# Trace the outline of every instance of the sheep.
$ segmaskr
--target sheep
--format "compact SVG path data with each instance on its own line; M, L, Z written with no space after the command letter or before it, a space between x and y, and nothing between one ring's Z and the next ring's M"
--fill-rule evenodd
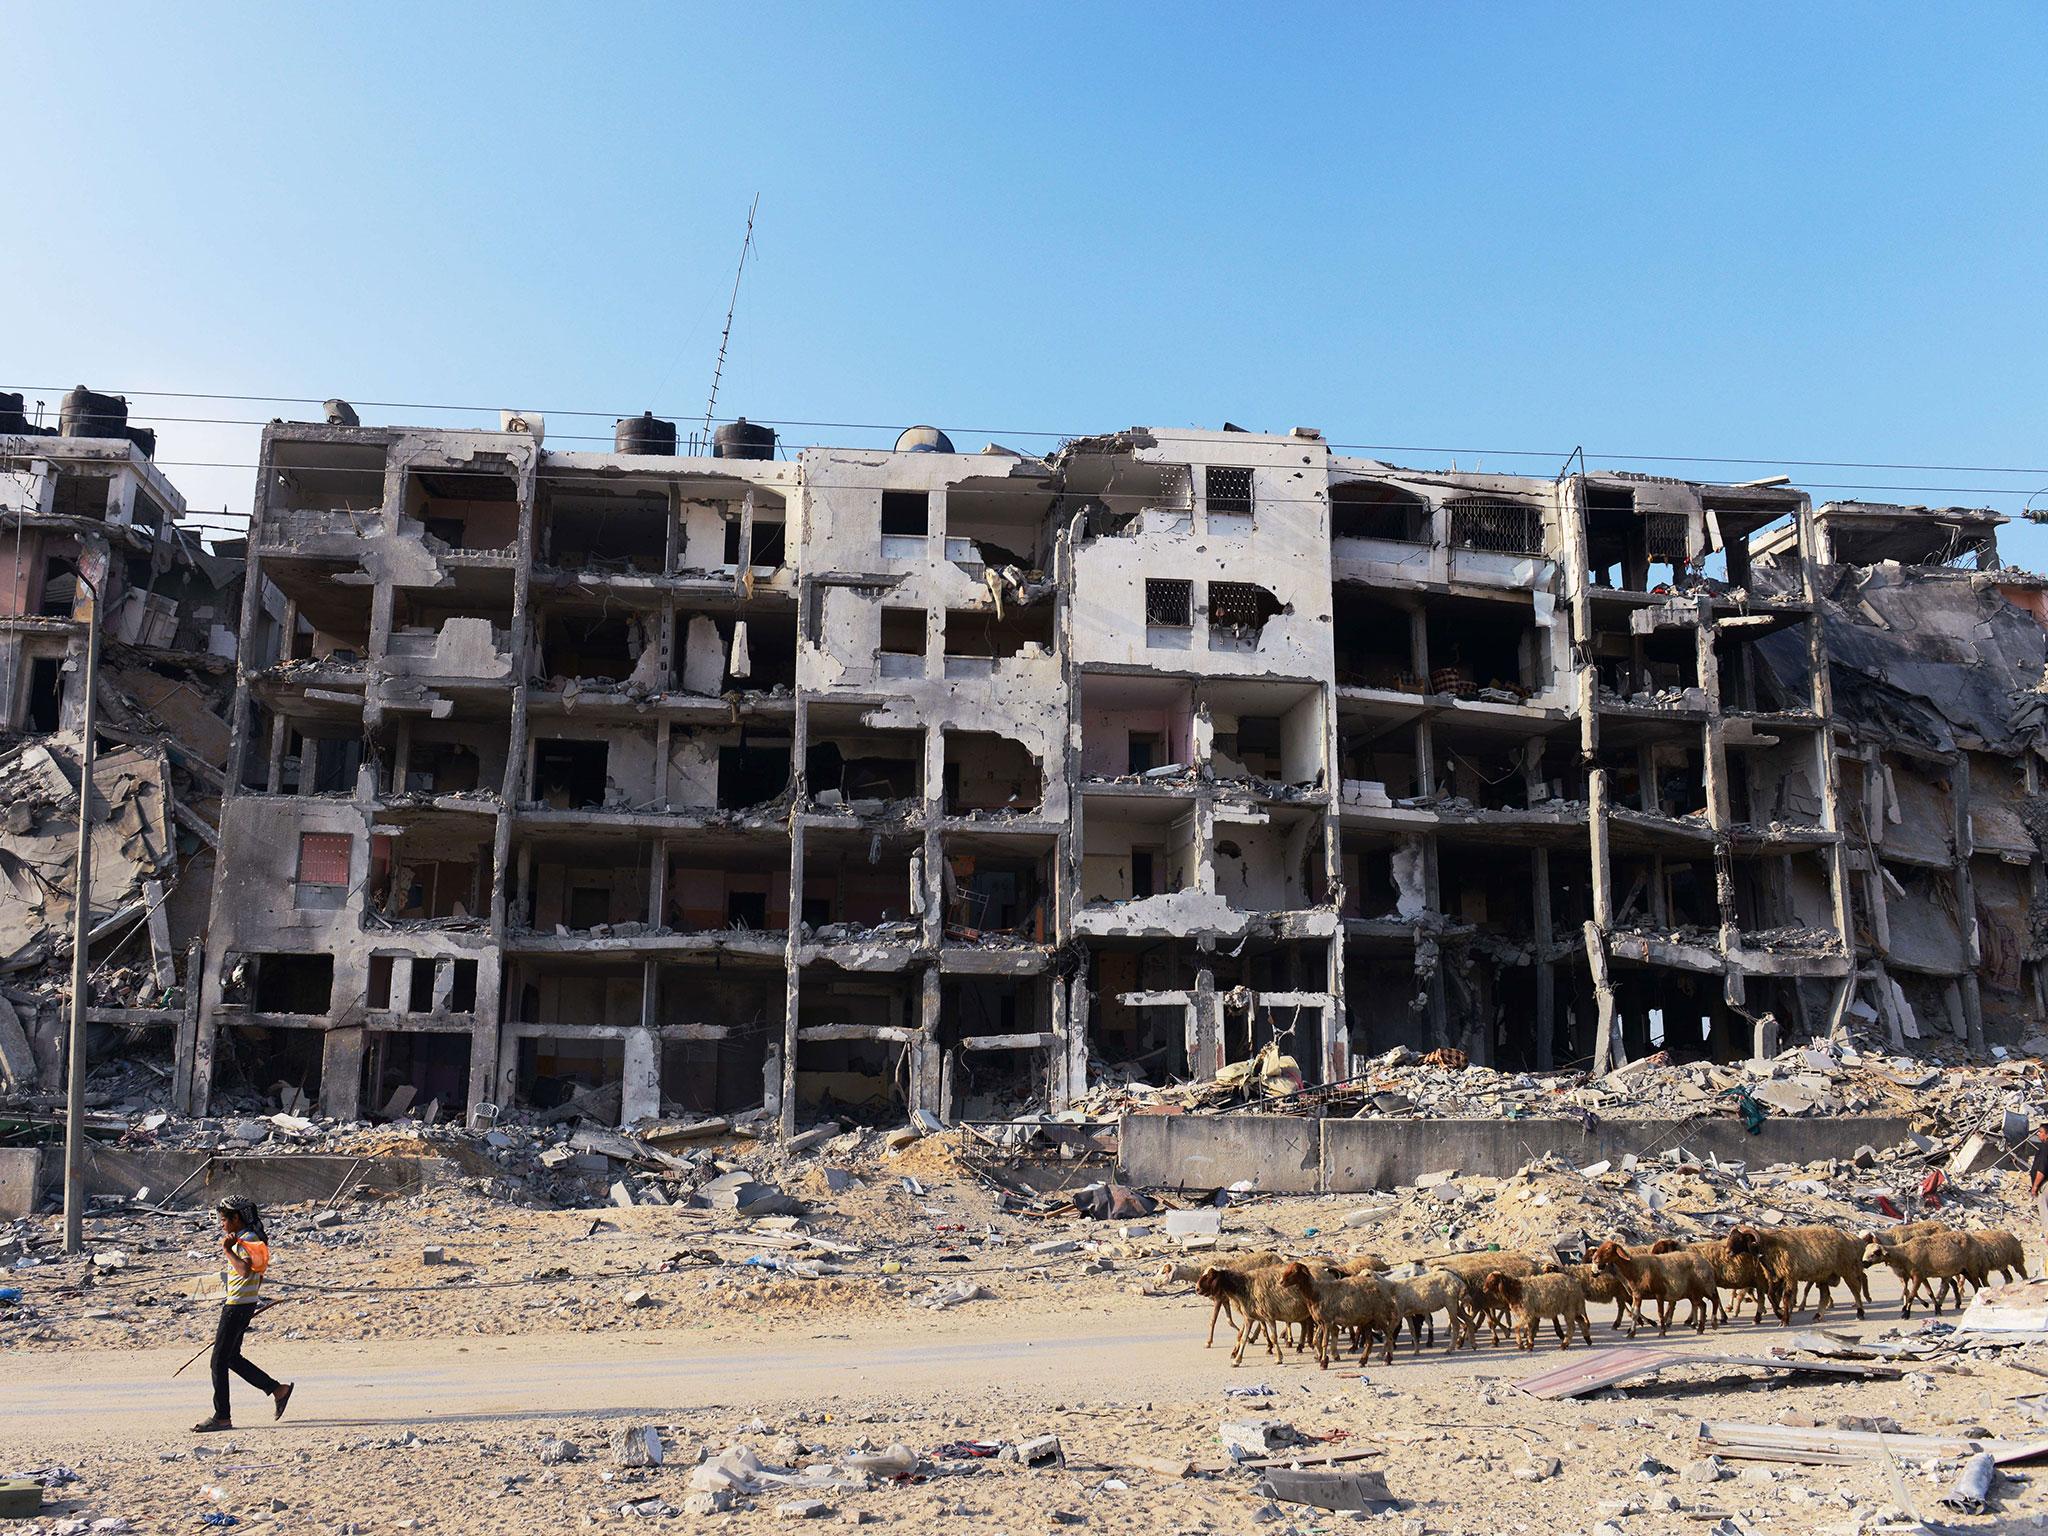
M1278 1272L1278 1284L1306 1307L1314 1323L1320 1367L1327 1369L1333 1339L1340 1329L1363 1330L1365 1341L1362 1359L1370 1356L1374 1335L1385 1336L1383 1363L1391 1364L1401 1324L1390 1285L1374 1275L1317 1277L1306 1264L1289 1264Z
M1201 1290L1201 1277L1212 1266L1181 1263L1167 1261L1154 1278L1159 1285L1194 1282L1201 1294L1212 1296L1214 1301L1205 1348L1212 1348L1218 1315L1224 1316L1235 1326L1236 1320L1229 1293L1221 1290ZM1285 1262L1284 1256L1270 1251L1255 1251L1235 1256L1235 1262L1229 1267L1236 1270L1247 1271Z
M1959 1308L1961 1304L1961 1279L1969 1277L1980 1256L1967 1235L1950 1230L1886 1244L1877 1241L1875 1234L1865 1234L1865 1243L1876 1251L1869 1264L1883 1263L1899 1277L1903 1287L1901 1318L1910 1318L1915 1294L1931 1287L1933 1311L1939 1316L1943 1295L1952 1292Z
M1980 1289L1988 1281L1991 1270L2000 1271L2003 1281L2009 1282L2016 1276L2021 1279L2027 1278L2023 1246L2020 1239L2012 1232L2002 1229L1992 1229L1964 1234L1974 1250L1978 1262L1970 1277Z
M1546 1273L1519 1278L1496 1271L1489 1273L1481 1284L1484 1294L1513 1310L1519 1346L1525 1351L1534 1351L1536 1330L1541 1320L1550 1320L1560 1340L1560 1348L1570 1348L1572 1326L1576 1325L1588 1347L1592 1345L1586 1312L1584 1291L1574 1276L1568 1273Z
M1588 1263L1570 1265L1562 1271L1578 1281L1586 1301L1592 1303L1611 1301L1617 1306L1611 1328L1617 1332L1621 1329L1632 1298L1618 1276Z
M1698 1255L1712 1266L1717 1286L1731 1293L1723 1316L1739 1314L1746 1299L1753 1296L1755 1305L1753 1325L1762 1325L1767 1281L1756 1255L1750 1252L1732 1253L1725 1238L1682 1244L1668 1238L1651 1244L1650 1253L1686 1252Z
M1386 1274L1391 1267L1387 1261L1378 1255L1370 1252L1364 1252L1340 1261L1332 1261L1330 1267L1348 1278L1366 1273Z
M1455 1349L1459 1340L1467 1294L1464 1280L1453 1272L1433 1269L1417 1277L1388 1281L1398 1319L1406 1322L1412 1332L1414 1351L1419 1353L1423 1346L1423 1326L1428 1324L1430 1346L1435 1342L1434 1316L1438 1311L1448 1312L1450 1347Z
M1510 1252L1480 1252L1427 1260L1428 1267L1448 1271L1457 1275L1465 1286L1464 1340L1476 1348L1478 1325L1482 1318L1490 1324L1492 1342L1497 1345L1507 1324L1506 1309L1480 1289L1487 1273L1498 1272L1521 1278L1537 1272L1537 1263L1525 1254ZM1458 1330L1453 1326L1453 1348L1458 1345Z
M1833 1286L1847 1287L1859 1319L1864 1318L1869 1289L1862 1260L1863 1243L1831 1227L1816 1225L1764 1232L1739 1226L1725 1239L1731 1255L1754 1254L1763 1270L1773 1302L1773 1308L1782 1322L1789 1324L1804 1284L1818 1285L1820 1300L1813 1320L1818 1323L1831 1307Z
M1237 1342L1232 1352L1233 1366L1241 1365L1244 1351L1257 1324L1266 1324L1266 1351L1277 1359L1283 1359L1279 1346L1278 1324L1291 1323L1307 1325L1313 1320L1308 1307L1295 1289L1280 1284L1281 1275L1297 1269L1308 1275L1305 1265L1291 1264L1246 1270L1211 1267L1198 1279L1197 1288L1202 1295L1218 1298L1228 1297L1239 1319Z
M1639 1308L1644 1298L1657 1302L1660 1336L1666 1335L1678 1301L1691 1301L1692 1311L1686 1322L1698 1333L1704 1333L1709 1315L1718 1323L1726 1316L1719 1299L1713 1265L1701 1256L1683 1251L1660 1254L1632 1253L1622 1243L1610 1240L1599 1245L1591 1257L1596 1267L1617 1275ZM1630 1324L1629 1335L1633 1339L1640 1324L1640 1311Z

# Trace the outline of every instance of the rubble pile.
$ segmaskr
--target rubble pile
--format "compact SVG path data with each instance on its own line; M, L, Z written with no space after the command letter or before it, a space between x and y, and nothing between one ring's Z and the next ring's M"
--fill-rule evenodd
M2027 1113L2039 1103L2045 1080L2042 1062L1994 1048L1989 1066L1877 1053L1845 1044L1796 1046L1764 1060L1736 1063L1674 1062L1664 1051L1632 1061L1597 1078L1579 1071L1511 1072L1470 1065L1463 1052L1445 1049L1423 1053L1399 1046L1369 1060L1354 1077L1340 1084L1303 1087L1298 1066L1273 1047L1204 1081L1158 1086L1096 1063L1097 1085L1079 1106L1089 1118L1104 1119L1127 1113L1261 1111L1332 1117L1687 1120L1704 1116L1739 1117L1748 1098L1770 1115L1904 1114L1925 1121L1933 1133L1997 1123L2004 1112Z

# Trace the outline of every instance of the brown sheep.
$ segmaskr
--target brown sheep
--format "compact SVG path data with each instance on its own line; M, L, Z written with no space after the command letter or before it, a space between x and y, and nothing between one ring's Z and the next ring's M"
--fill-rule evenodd
M1761 1266L1753 1252L1730 1252L1728 1241L1724 1238L1683 1244L1668 1239L1652 1244L1651 1253L1685 1252L1697 1255L1710 1264L1714 1271L1717 1286L1731 1293L1723 1316L1739 1314L1747 1299L1754 1297L1753 1325L1762 1325L1767 1281Z
M1617 1332L1621 1329L1632 1299L1618 1276L1588 1263L1570 1265L1563 1271L1579 1282L1583 1294L1588 1303L1613 1301L1617 1307L1611 1327Z
M1944 1231L1886 1245L1877 1241L1874 1234L1865 1234L1866 1243L1876 1251L1869 1264L1884 1263L1902 1282L1901 1318L1910 1318L1915 1295L1930 1288L1934 1313L1939 1316L1943 1296L1952 1292L1959 1308L1962 1295L1961 1280L1970 1276L1979 1259L1976 1247L1964 1233Z
M1212 1266L1169 1262L1161 1267L1154 1281L1159 1284L1194 1282L1200 1294L1212 1297L1214 1301L1205 1348L1212 1348L1218 1315L1224 1316L1235 1327L1236 1320L1229 1293L1221 1289L1203 1290L1200 1279ZM1239 1271L1247 1271L1285 1262L1284 1256L1271 1251L1255 1251L1234 1256L1234 1262L1228 1268Z
M1537 1263L1527 1255L1513 1252L1480 1252L1427 1260L1428 1267L1455 1273L1465 1285L1465 1341L1477 1347L1477 1327L1483 1318L1490 1324L1492 1343L1498 1344L1507 1326L1507 1309L1483 1293L1482 1286L1487 1273L1498 1272L1519 1278L1539 1272ZM1454 1326L1454 1348L1457 1343L1457 1330Z
M1698 1333L1703 1333L1710 1314L1718 1322L1724 1318L1712 1265L1700 1256L1683 1251L1660 1254L1632 1253L1617 1240L1600 1243L1592 1255L1594 1266L1617 1275L1638 1307L1646 1299L1657 1302L1660 1336L1666 1335L1678 1301L1691 1301L1692 1311L1686 1322ZM1628 1336L1634 1337L1640 1322L1632 1318Z
M1419 1353L1423 1346L1423 1329L1427 1322L1430 1346L1435 1344L1434 1315L1440 1311L1448 1313L1450 1347L1455 1349L1459 1340L1467 1293L1463 1279L1450 1271L1431 1270L1418 1277L1386 1281L1394 1300L1397 1317L1408 1325L1412 1333L1414 1351Z
M1575 1323L1588 1347L1592 1347L1583 1291L1575 1277L1567 1273L1548 1273L1519 1278L1494 1271L1486 1276L1481 1286L1485 1294L1509 1308L1515 1317L1519 1347L1525 1351L1534 1351L1536 1329L1542 1320L1550 1320L1563 1348L1570 1348L1572 1327Z
M1340 1261L1332 1261L1330 1267L1341 1275L1349 1277L1367 1273L1385 1274L1392 1266L1376 1253L1364 1252Z
M1788 1325L1798 1305L1802 1285L1818 1285L1820 1301L1813 1320L1818 1323L1831 1307L1833 1286L1842 1285L1850 1292L1858 1319L1864 1318L1869 1289L1862 1260L1863 1243L1829 1226L1817 1225L1770 1231L1738 1226L1725 1240L1731 1255L1753 1254L1761 1266L1768 1285L1775 1313Z
M1290 1323L1306 1326L1313 1320L1307 1306L1294 1289L1281 1285L1280 1276L1297 1268L1308 1274L1304 1266L1292 1264L1245 1270L1211 1267L1196 1282L1199 1293L1214 1298L1228 1297L1238 1318L1238 1339L1232 1352L1233 1366L1241 1365L1243 1353L1257 1325L1265 1325L1267 1352L1277 1360L1283 1359L1279 1346L1278 1325Z
M1369 1357L1375 1335L1385 1336L1383 1363L1391 1364L1401 1324L1389 1285L1374 1275L1318 1277L1307 1265L1291 1264L1278 1271L1279 1284L1307 1309L1313 1322L1321 1368L1327 1369L1333 1340L1342 1329L1363 1330L1365 1341L1363 1358Z
M2012 1232L2002 1229L1992 1229L1964 1234L1974 1249L1978 1263L1972 1274L1973 1282L1981 1288L1987 1282L1992 1271L1999 1271L2004 1282L2027 1278L2023 1246L2020 1239Z

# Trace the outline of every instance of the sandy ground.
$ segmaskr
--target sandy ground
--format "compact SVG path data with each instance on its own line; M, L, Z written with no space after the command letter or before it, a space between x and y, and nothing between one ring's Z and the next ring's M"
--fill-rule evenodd
M928 1142L835 1197L789 1178L814 1207L802 1226L671 1207L569 1211L508 1206L458 1181L405 1200L271 1211L276 1309L257 1321L248 1352L300 1391L284 1421L239 1382L235 1433L197 1438L186 1430L209 1406L205 1359L171 1375L212 1334L214 1269L203 1215L106 1215L88 1228L100 1265L54 1258L9 1272L23 1299L0 1309L0 1475L63 1467L42 1518L0 1532L177 1531L234 1531L549 1533L594 1525L784 1527L778 1504L815 1496L836 1521L1036 1536L1082 1527L1129 1533L1341 1530L1364 1521L1411 1533L1859 1532L1893 1528L1903 1508L1965 1531L2048 1529L2048 1470L2005 1473L1990 1514L1964 1516L1936 1505L1955 1468L1911 1471L1730 1462L1710 1481L1697 1443L1703 1419L1839 1427L1847 1420L1893 1419L1904 1431L2028 1437L2048 1427L2021 1399L2048 1393L2048 1349L1949 1351L1892 1381L1842 1382L1702 1364L1577 1402L1543 1403L1514 1389L1515 1380L1585 1354L1491 1348L1332 1365L1203 1349L1208 1303L1155 1275L1171 1249L1157 1228L1014 1216ZM1455 1198L1409 1192L1363 1228L1343 1218L1375 1197L1257 1201L1224 1212L1224 1244L1405 1257L1576 1229L1606 1236L1647 1211L1570 1171L1470 1187ZM1402 1504L1384 1516L1334 1514L1273 1502L1222 1453L1219 1424L1256 1416L1293 1424L1309 1456L1358 1451ZM692 1468L736 1444L779 1466L808 1466L897 1443L920 1459L912 1477L810 1494L764 1492L718 1514L688 1510ZM1833 1183L1757 1174L1742 1199L1791 1219L1854 1219ZM1691 1231L1736 1196L1681 1171L1665 1179L1664 1230ZM1776 1323L1670 1336L1680 1352L1762 1355L1789 1336ZM966 1455L960 1441L1012 1441L1057 1434L1065 1465L1032 1467ZM1892 1278L1880 1270L1868 1320L1839 1307L1827 1321L1869 1338L1903 1331ZM660 1427L668 1458L658 1469L615 1466L608 1437L631 1424ZM2014 1223L2013 1174L1982 1178L1958 1217ZM983 1293L949 1309L925 1303L960 1285ZM551 1440L572 1442L576 1460L542 1461ZM1619 1342L1596 1307L1595 1345Z
M1361 1449L1405 1507L1382 1518L1402 1532L1589 1531L1610 1520L1623 1532L1702 1531L1733 1515L1760 1531L1874 1530L1898 1499L1881 1468L1728 1466L1720 1481L1689 1481L1701 1418L1834 1423L1844 1415L1893 1417L1907 1431L1983 1430L2023 1438L2037 1422L2011 1402L2045 1383L2006 1364L1959 1355L1895 1381L1837 1384L1694 1366L1657 1384L1568 1403L1542 1403L1513 1390L1512 1380L1572 1357L1552 1349L1401 1352L1392 1367L1249 1357L1241 1369L1200 1341L1208 1306L1190 1295L1054 1304L996 1296L939 1313L764 1319L730 1311L723 1327L508 1335L449 1330L405 1343L257 1335L250 1353L301 1387L290 1415L275 1424L255 1393L237 1383L239 1430L203 1440L182 1430L206 1408L204 1360L173 1382L182 1348L72 1349L14 1356L0 1401L0 1442L9 1471L63 1463L79 1480L52 1491L45 1530L68 1518L129 1520L137 1531L201 1530L203 1513L234 1514L237 1528L332 1531L436 1530L534 1533L590 1524L715 1523L741 1530L784 1525L771 1494L716 1516L682 1513L692 1464L735 1443L785 1465L901 1442L926 1459L919 1481L819 1494L837 1521L863 1519L911 1530L1048 1532L1083 1524L1137 1533L1344 1528L1358 1518L1269 1504L1248 1472L1225 1470L1216 1430L1224 1418L1280 1417L1319 1442L1309 1450ZM2002 1481L1996 1515L1970 1518L1937 1509L1944 1478L1906 1474L1909 1499L1963 1529L2048 1529L2048 1482L2016 1469ZM1009 1440L1057 1433L1066 1467L1033 1469L944 1453L957 1440ZM648 1470L614 1468L606 1438L624 1424L661 1425L669 1464ZM1681 1351L1762 1354L1785 1330L1745 1324L1669 1341ZM1882 1285L1868 1321L1850 1329L1873 1336L1899 1327L1894 1291ZM583 1459L549 1467L537 1452L549 1437L573 1441ZM1552 1456L1561 1466L1539 1482L1516 1477L1518 1465ZM1225 1392L1262 1385L1274 1395L1236 1400ZM1211 1469L1176 1477L1165 1459ZM1675 1471L1638 1474L1647 1457ZM621 1512L653 1498L657 1513Z

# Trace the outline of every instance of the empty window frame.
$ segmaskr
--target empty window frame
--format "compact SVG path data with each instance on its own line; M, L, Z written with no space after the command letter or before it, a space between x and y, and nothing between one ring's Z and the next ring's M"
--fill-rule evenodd
M1249 516L1253 510L1251 467L1205 466L1205 491L1209 514Z
M1192 581L1177 579L1148 579L1145 583L1146 622L1148 627L1187 628L1192 624Z
M1527 503L1495 498L1467 497L1454 499L1447 503L1451 515L1450 536L1454 546L1485 552L1509 554L1536 554L1541 552L1542 521L1539 509Z
M929 530L929 493L921 491L894 491L884 490L881 500L881 532L886 536L925 536Z
M347 891L353 842L349 834L305 833L300 836L294 905L302 909L334 910L342 905Z

